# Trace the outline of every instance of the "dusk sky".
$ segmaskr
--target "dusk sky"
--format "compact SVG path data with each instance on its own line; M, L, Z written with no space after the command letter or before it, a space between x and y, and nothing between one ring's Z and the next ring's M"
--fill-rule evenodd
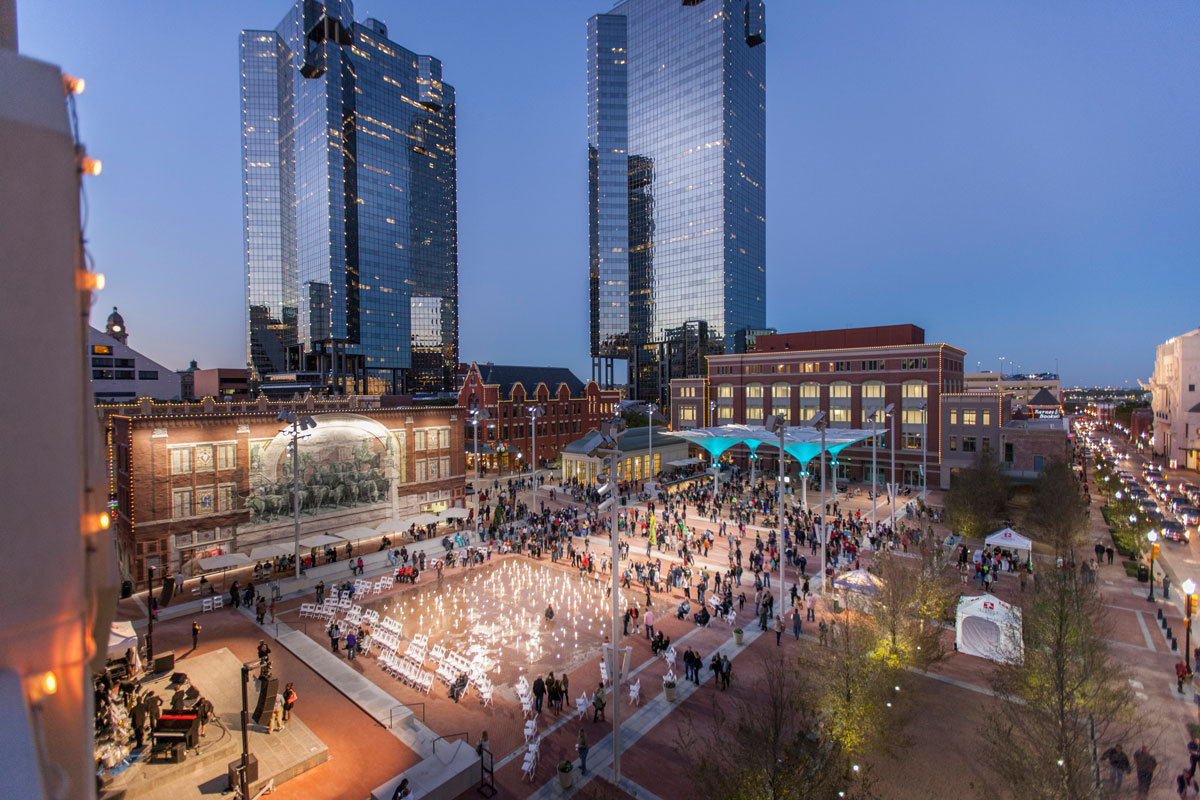
M831 2L767 0L767 324L788 331L914 322L930 339L967 349L966 369L997 369L1001 355L1027 371L1061 369L1064 385L1131 384L1152 372L1155 344L1199 326L1200 254L1200 101L1200 4L1192 2ZM285 0L112 0L18 0L20 49L87 80L79 105L81 137L105 169L87 182L89 247L108 282L92 313L97 328L116 304L130 326L130 345L168 366L245 366L238 37L242 28L273 28L291 5ZM525 2L360 0L355 16L381 18L399 45L442 59L445 79L457 92L461 359L570 367L588 378L585 22L612 5L604 0L529 0Z

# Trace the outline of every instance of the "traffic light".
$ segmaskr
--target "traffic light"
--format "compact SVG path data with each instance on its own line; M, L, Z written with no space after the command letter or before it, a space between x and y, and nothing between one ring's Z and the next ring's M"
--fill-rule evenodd
M1159 556L1160 545L1157 543L1152 543L1151 558L1158 558Z
M1187 613L1189 616L1197 613L1200 608L1200 595L1195 594L1187 595Z

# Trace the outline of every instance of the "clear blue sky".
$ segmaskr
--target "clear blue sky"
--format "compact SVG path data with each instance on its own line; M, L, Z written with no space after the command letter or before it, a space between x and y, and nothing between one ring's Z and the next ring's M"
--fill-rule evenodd
M1006 3L768 0L768 324L786 331L908 322L969 351L966 368L996 368L1002 354L1027 370L1060 368L1067 384L1123 383L1151 373L1155 343L1200 325L1200 160L1197 156L1200 3L1013 0ZM89 182L91 250L109 282L92 315L99 327L112 304L122 308L135 347L170 366L241 366L244 362L238 39L241 28L273 28L289 6L284 0L112 0L18 0L21 50L87 79L80 105L82 136L105 170ZM458 100L461 343L463 359L566 365L587 377L585 20L608 1L359 0L355 13L387 21L391 37L411 50L440 57Z

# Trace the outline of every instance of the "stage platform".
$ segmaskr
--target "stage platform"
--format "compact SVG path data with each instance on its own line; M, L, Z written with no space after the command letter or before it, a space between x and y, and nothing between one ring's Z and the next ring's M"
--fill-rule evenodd
M187 758L181 763L148 762L140 759L120 773L99 793L102 800L139 800L143 798L169 798L173 800L219 796L228 784L227 773L229 763L241 758L241 691L240 662L227 648L176 662L175 671L186 673L194 686L214 704L216 719L210 722L196 749L187 751ZM273 779L276 786L328 760L328 749L294 713L285 730L268 734L267 727L255 724L251 718L249 726L249 752L258 759L259 778L251 787L251 796ZM169 672L145 684L168 702L172 693L167 687ZM252 678L249 688L249 711L253 715L257 694Z

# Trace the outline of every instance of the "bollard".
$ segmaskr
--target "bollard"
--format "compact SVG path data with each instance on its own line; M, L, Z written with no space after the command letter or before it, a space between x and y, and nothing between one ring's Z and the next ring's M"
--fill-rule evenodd
M1175 653L1178 649L1178 641L1175 639L1171 639L1171 651Z
M1161 607L1160 606L1157 610L1157 617L1160 621L1164 619L1163 611Z

